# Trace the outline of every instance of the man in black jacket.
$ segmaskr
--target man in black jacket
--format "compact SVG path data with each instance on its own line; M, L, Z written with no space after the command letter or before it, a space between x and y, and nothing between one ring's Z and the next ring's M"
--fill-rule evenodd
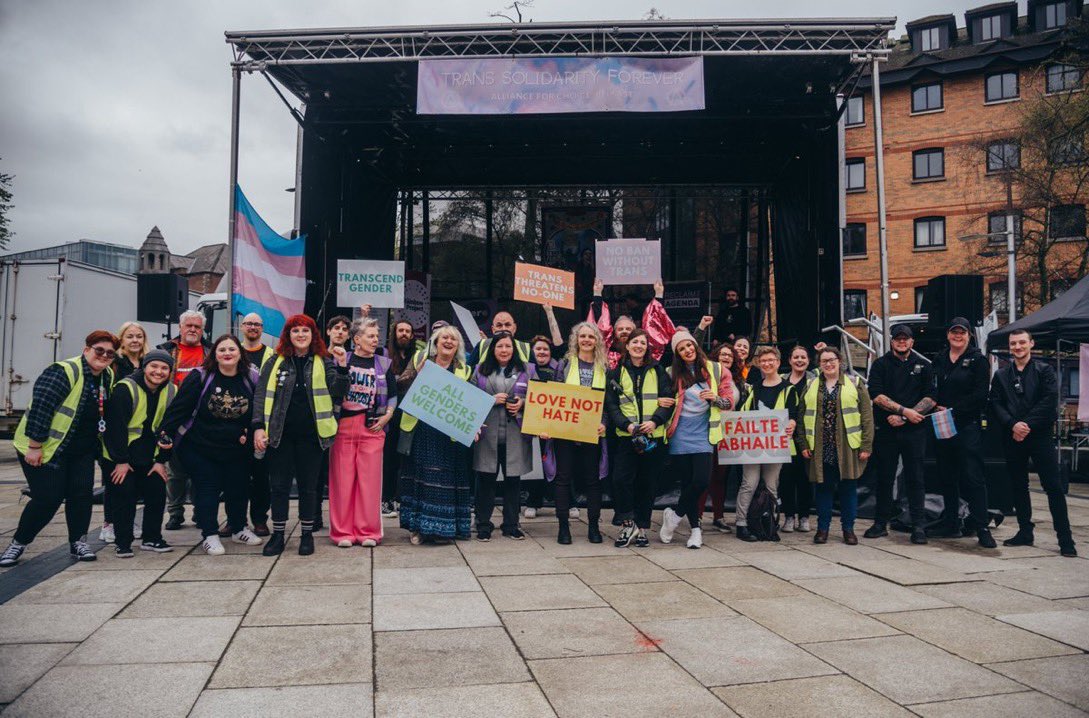
M1058 477L1058 469L1052 430L1057 417L1058 389L1056 374L1050 366L1031 357L1034 342L1028 330L1012 332L1008 339L1012 362L995 374L990 387L991 418L995 429L1001 432L1019 528L1017 534L1003 543L1007 546L1031 546L1034 542L1034 528L1028 482L1028 462L1031 458L1047 496L1049 507L1061 554L1068 557L1078 556L1071 532L1065 496Z
M960 515L960 494L963 487L969 507L970 528L975 530L980 545L986 548L995 548L996 544L988 529L987 488L984 473L981 418L987 402L989 378L989 364L978 348L971 346L969 321L962 317L954 317L947 331L948 346L936 356L933 365L938 409L951 409L956 432L953 437L935 441L937 465L942 484L944 500L943 522L933 535L960 538L962 534Z
M736 288L729 287L724 290L724 300L720 307L714 322L713 339L718 342L733 341L739 337L750 337L752 333L753 323L751 311L740 304L740 294Z
M931 367L921 358L912 354L914 342L912 329L900 323L891 329L892 350L873 362L868 377L869 393L873 396L875 429L874 457L877 461L876 511L874 523L864 534L865 538L876 538L888 535L887 524L893 516L892 488L895 482L899 458L903 460L903 472L912 526L911 542L919 544L927 543L924 522L925 485L922 467L926 443L924 415L935 406Z

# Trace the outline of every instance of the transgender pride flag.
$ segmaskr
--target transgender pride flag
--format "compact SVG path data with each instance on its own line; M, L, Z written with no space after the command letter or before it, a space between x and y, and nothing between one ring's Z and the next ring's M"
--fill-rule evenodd
M305 236L291 241L275 233L257 213L240 188L236 188L235 231L232 264L232 295L233 311L236 317L255 312L263 318L265 334L276 336L280 334L287 317L303 312L306 288L305 269Z

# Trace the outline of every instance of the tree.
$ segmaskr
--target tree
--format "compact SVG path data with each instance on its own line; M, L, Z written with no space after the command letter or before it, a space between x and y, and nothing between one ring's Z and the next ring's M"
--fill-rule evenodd
M655 7L651 7L644 15L643 20L665 20L667 19L665 15L661 13L659 9Z
M489 17L502 18L512 23L516 23L520 24L524 22L523 17L523 9L533 7L535 0L515 0L511 4L506 6L500 10L489 13ZM528 21L532 22L532 18Z
M11 240L16 234L10 229L10 218L9 214L14 205L12 201L13 197L12 188L14 176L9 174L0 172L0 249L7 249Z

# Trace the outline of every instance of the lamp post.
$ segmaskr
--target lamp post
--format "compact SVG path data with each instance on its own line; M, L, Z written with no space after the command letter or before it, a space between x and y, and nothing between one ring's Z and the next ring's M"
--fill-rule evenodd
M1007 258L1007 308L1009 323L1015 322L1017 315L1016 303L1017 297L1016 289L1017 281L1015 227L1015 219L1013 213L1009 212L1005 217L1005 231L992 233L964 235L959 238L964 241L985 238L989 239L997 237L1005 237L1006 245L1005 252L994 250L981 251L977 255L987 258L999 257L1004 253Z

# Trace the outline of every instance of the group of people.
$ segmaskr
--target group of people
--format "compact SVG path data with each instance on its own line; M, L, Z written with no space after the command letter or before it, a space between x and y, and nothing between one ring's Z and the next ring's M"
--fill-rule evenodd
M330 541L340 547L375 546L383 539L383 518L397 517L414 544L493 538L496 495L501 493L501 536L522 541L521 516L535 516L548 492L555 498L558 543L570 545L578 495L585 496L588 542L601 543L602 484L610 482L618 547L649 545L653 507L665 474L680 482L680 494L662 513L658 540L670 544L683 523L688 525L687 547L701 548L708 499L713 515L709 527L748 542L777 537L778 532L809 531L811 509L816 509L815 543L827 543L837 499L844 543L856 545L857 483L871 458L875 461L877 513L864 538L884 537L894 516L893 486L902 462L912 543L974 534L982 547L994 548L983 468L981 422L987 412L1006 449L1019 529L1006 545L1034 543L1027 473L1030 458L1040 475L1063 556L1076 555L1051 439L1058 397L1055 372L1031 356L1032 337L1022 331L1010 337L1011 362L991 378L989 362L971 342L968 322L958 317L948 327L946 348L931 361L914 352L911 327L894 326L890 351L874 362L866 382L853 375L837 348L794 346L785 358L775 346L751 347L751 323L733 292L717 319L706 315L693 331L675 325L661 303L661 282L637 324L630 315L613 319L597 282L588 316L573 327L565 343L550 307L544 307L551 334L521 341L513 315L502 310L469 353L460 330L440 320L422 342L408 322L394 322L384 349L380 349L379 325L365 306L359 319L335 316L326 323L326 341L312 317L288 317L275 348L262 344L264 325L257 313L243 317L240 338L228 333L207 343L202 314L187 311L181 318L179 336L153 350L141 325L129 321L116 335L102 329L88 334L82 355L54 363L40 375L14 441L31 494L0 566L12 566L64 503L72 559L96 560L87 544L96 462L102 466L106 523L100 535L124 558L134 550L171 551L162 531L182 528L187 494L206 554L224 554L223 538L275 555L286 550L290 488L298 487L299 555L314 553L314 533L323 529L323 498L328 488ZM473 447L464 446L397 406L428 360L495 398ZM574 384L602 393L604 407L596 444L522 433L521 424L532 381ZM715 457L723 437L723 412L785 409L790 462L721 466ZM946 506L940 521L928 526L924 514L923 457L934 412L946 423L935 444ZM768 495L783 508L781 525L752 527L750 512ZM733 528L724 519L726 486L732 475L739 483ZM538 457L547 481L530 482L523 514L521 478L531 472ZM715 328L710 353L703 351L708 331L719 319L730 326ZM142 522L134 521L140 498L144 504Z

